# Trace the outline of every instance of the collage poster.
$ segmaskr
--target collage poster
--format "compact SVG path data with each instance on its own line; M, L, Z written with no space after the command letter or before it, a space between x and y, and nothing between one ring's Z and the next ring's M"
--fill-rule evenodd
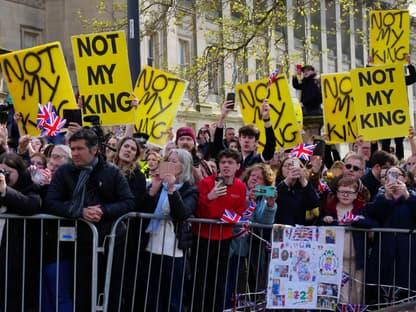
M290 227L276 224L273 229L272 240L272 248L269 269L267 295L267 309L325 309L334 311L340 295L343 261L344 229L340 227Z

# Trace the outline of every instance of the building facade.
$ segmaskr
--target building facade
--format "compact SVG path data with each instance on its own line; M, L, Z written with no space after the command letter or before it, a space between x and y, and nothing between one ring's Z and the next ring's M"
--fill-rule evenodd
M287 0L283 2L288 25L269 27L267 38L263 43L267 48L267 58L248 54L244 61L228 58L207 67L206 83L197 86L190 84L197 92L192 94L188 92L180 107L174 126L186 124L197 129L205 124L214 122L218 119L221 105L226 92L234 88L236 84L252 81L267 77L268 73L278 65L283 65L289 76L297 64L313 64L319 73L328 73L348 71L353 68L366 66L368 54L368 23L367 16L369 8L374 8L375 1L352 1L346 6L346 1L336 0L308 1ZM0 0L0 48L12 51L54 41L61 41L68 69L75 91L77 83L70 39L72 35L93 32L82 25L80 15L85 19L102 18L111 20L114 16L98 13L97 7L99 0L82 1L77 0ZM176 9L182 12L181 22L169 15L174 8L159 7L158 9L165 12L168 20L167 27L159 29L148 29L148 16L144 14L140 16L143 35L141 39L141 65L146 64L166 70L186 68L195 57L207 54L207 47L217 43L211 42L206 33L219 30L215 21L220 18L238 18L227 0L218 10L196 13L193 0L180 0L174 1ZM406 1L384 1L378 8L407 8ZM237 109L228 119L229 125L237 127L242 124L241 114ZM247 7L270 3L275 1L246 0ZM3 99L7 93L7 86L2 82L0 86ZM110 9L116 1L108 0L104 1ZM305 6L302 14L296 9L301 4ZM141 2L141 8L153 2ZM411 35L411 47L416 39ZM276 42L277 37L285 39ZM296 98L296 92L291 90ZM239 69L245 68L244 73ZM416 55L411 59L416 60Z

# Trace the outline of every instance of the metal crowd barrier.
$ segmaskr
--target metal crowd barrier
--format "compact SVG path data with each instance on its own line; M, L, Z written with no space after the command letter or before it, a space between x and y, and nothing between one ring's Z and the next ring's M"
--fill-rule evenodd
M19 311L223 311L265 311L268 267L271 254L270 245L271 225L249 224L221 224L216 220L190 218L188 222L194 225L195 234L200 233L203 225L208 226L210 235L216 225L220 227L219 233L232 226L235 239L231 246L232 254L228 250L228 242L203 240L195 236L190 249L178 249L175 242L168 240L174 230L169 219L141 213L130 213L118 219L112 226L111 234L103 240L94 225L82 220L71 220L45 215L27 217L4 214L0 215L0 312ZM354 267L350 251L344 254L345 287L343 295L346 302L357 300L365 305L367 311L386 310L399 311L401 306L413 305L416 294L416 260L415 231L404 229L362 229L346 227L346 235L361 236L362 257L363 261L361 271ZM163 229L155 239L146 240L149 223L151 219L160 221ZM84 283L91 286L86 300L80 293ZM353 250L353 239L345 241L344 249L348 251ZM87 304L87 309L79 308L81 297ZM48 266L54 264L51 274ZM64 272L70 281L63 279ZM400 247L393 244L402 243Z
M19 311L81 311L78 307L77 302L82 297L86 311L98 311L97 304L98 258L100 251L97 229L93 224L83 220L70 220L48 215L23 216L7 214L0 214L0 312ZM89 298L85 298L79 292L79 283L88 283L92 285ZM77 273L80 267L80 259L88 259L86 264L90 269L88 275L80 277ZM84 248L85 243L88 247Z
M272 226L252 223L246 226L221 224L222 228L233 226L237 237L246 239L248 249L246 253L242 252L243 244L233 244L234 255L242 253L242 257L224 257L218 252L223 246L212 241L202 243L201 239L196 235L191 249L184 253L183 270L180 284L179 307L165 304L175 297L175 285L174 274L169 275L167 280L163 274L164 268L160 261L160 257L145 250L151 248L143 239L149 219L166 219L143 213L131 213L120 218L113 226L113 233L110 237L105 288L102 297L103 311L261 311L265 311L269 259L270 261L270 238ZM362 303L367 311L373 311L414 301L416 294L412 279L416 278L416 248L413 244L415 231L404 229L390 229L382 228L364 229L344 226L347 236L350 232L357 236L361 235L362 253L363 264L359 275L350 255L344 255L344 269L343 284L345 282L344 299L346 303ZM112 265L115 231L118 225L127 223L128 234L118 255L122 257L123 274L121 286L116 292L109 291L112 274ZM386 265L381 258L387 246L381 246L386 236L389 240L406 238L408 254L395 254L389 265L389 272L383 271ZM397 280L397 263L402 256L406 257L408 277L405 282ZM188 220L199 232L201 224L218 225L218 220L212 220L192 218ZM214 292L208 287L221 288L221 283L225 283L220 303L215 296L219 293L204 298L205 294ZM112 296L123 298L117 308L108 309L107 299ZM353 240L346 240L344 247L347 251L353 249ZM389 284L382 283L388 273L393 276ZM166 293L162 290L167 283L170 291ZM164 239L169 235L166 231L160 234ZM170 250L170 246L164 245L161 250ZM194 278L202 272L203 279ZM202 260L204 266L198 266L197 262ZM369 280L369 271L372 271L372 279ZM211 249L216 256L210 257ZM156 283L157 287L151 287L151 283ZM203 294L202 298L197 296L198 292ZM197 255L203 253L203 258ZM162 258L169 258L165 254ZM369 261L375 257L376 261ZM149 293L150 289L156 293ZM152 265L157 267L155 271Z

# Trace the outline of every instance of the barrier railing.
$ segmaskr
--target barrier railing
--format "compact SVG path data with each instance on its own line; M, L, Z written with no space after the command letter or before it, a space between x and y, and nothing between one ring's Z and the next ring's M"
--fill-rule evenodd
M80 311L77 307L84 306L88 310L97 311L98 256L100 252L97 228L93 224L82 220L70 220L48 215L23 216L7 214L0 214L0 277L0 311ZM88 258L89 274L79 279L80 259ZM84 294L80 294L79 283L85 283L86 279L92 286L86 299ZM87 244L86 248L79 246ZM81 231L83 238L79 237Z
M0 216L0 311L159 311L265 311L269 260L271 256L270 241L272 226L251 223L230 225L213 220L192 218L186 221L193 224L194 232L193 239L186 249L181 249L173 235L189 235L169 219L141 213L130 213L118 219L113 225L111 234L104 239L100 238L94 224L81 220L72 220L46 215L40 215L28 217L4 214ZM342 300L346 303L364 303L366 310L391 309L401 305L411 305L416 296L416 251L414 230L377 228L369 229L345 227L346 235L352 232L351 239L345 241L344 247L347 251L344 255L345 285ZM220 235L227 233L230 226L233 230L233 240L209 240L201 238L201 234ZM156 219L161 231L152 234L149 241L149 222ZM357 271L357 258L351 258L352 252L363 261ZM353 239L362 236L359 244Z
M175 254L175 249L168 245L170 232L168 227L164 227L159 235L166 244L155 252L150 242L143 241L149 218L168 220L151 214L133 213L121 217L114 225L113 232L120 223L127 223L129 228L136 227L135 235L127 237L123 251L123 281L122 286L116 296L130 298L122 303L116 311L224 311L242 311L246 309L253 311L265 311L267 281L270 256L270 235L272 226L252 223L248 225L237 224L233 225L221 223L217 220L200 219L192 218L187 220L194 225L194 241L191 249L181 255ZM405 229L392 229L382 228L364 229L352 227L344 227L347 234L352 232L355 237L361 235L361 242L356 247L353 239L346 240L344 248L355 253L361 248L359 256L363 262L357 270L355 258L351 258L351 254L344 255L344 276L343 281L346 285L341 298L344 303L362 303L366 310L376 310L411 300L415 295L414 277L416 262L413 255L416 251L412 237L416 232ZM221 232L227 227L233 227L235 237L230 250L224 241L203 240L199 236L202 224L209 225L209 236L214 231L212 227L219 227ZM175 284L174 275L164 276L163 258L173 271L172 258L183 258L180 283ZM407 253L394 254L388 259L389 263L383 260L389 246L383 246L392 239L402 242L405 237ZM110 294L110 285L112 258L113 253L110 249L106 277L106 285L103 297L103 311L109 311L107 303ZM397 272L398 266L406 263L406 281L402 280L402 274ZM137 252L132 255L128 246L130 238L135 240L134 248ZM168 293L163 290L165 283L170 285ZM179 294L175 294L175 285L180 288ZM221 254L223 247L227 250L227 255ZM133 256L135 260L125 261L129 256ZM399 262L400 257L406 258L406 262ZM111 235L109 249L113 246ZM180 298L177 307L175 297ZM391 268L385 272L387 263ZM133 280L126 283L125 278ZM150 266L157 266L157 271ZM150 285L156 283L156 288ZM195 277L202 274L202 278ZM150 294L149 289L155 292ZM245 244L240 242L245 239Z

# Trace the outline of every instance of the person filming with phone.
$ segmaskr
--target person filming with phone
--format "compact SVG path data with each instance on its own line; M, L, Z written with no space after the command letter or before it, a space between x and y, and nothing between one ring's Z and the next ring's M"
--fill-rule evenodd
M319 215L319 198L312 184L308 181L305 168L302 162L297 157L288 157L283 160L279 169L276 181L276 187L278 195L276 202L279 208L276 213L274 223L293 225L297 224L302 225L307 225L312 223Z
M238 138L242 159L240 164L240 168L236 175L238 177L243 173L245 169L256 163L267 162L273 158L276 147L276 140L270 117L270 106L267 99L265 99L260 110L262 119L264 122L266 140L262 153L257 153L258 142L260 135L260 130L255 125L251 124L245 125L238 130ZM234 104L233 100L225 100L222 106L221 115L214 134L214 154L215 154L224 149L223 144L224 129L225 119L229 112L233 110Z

